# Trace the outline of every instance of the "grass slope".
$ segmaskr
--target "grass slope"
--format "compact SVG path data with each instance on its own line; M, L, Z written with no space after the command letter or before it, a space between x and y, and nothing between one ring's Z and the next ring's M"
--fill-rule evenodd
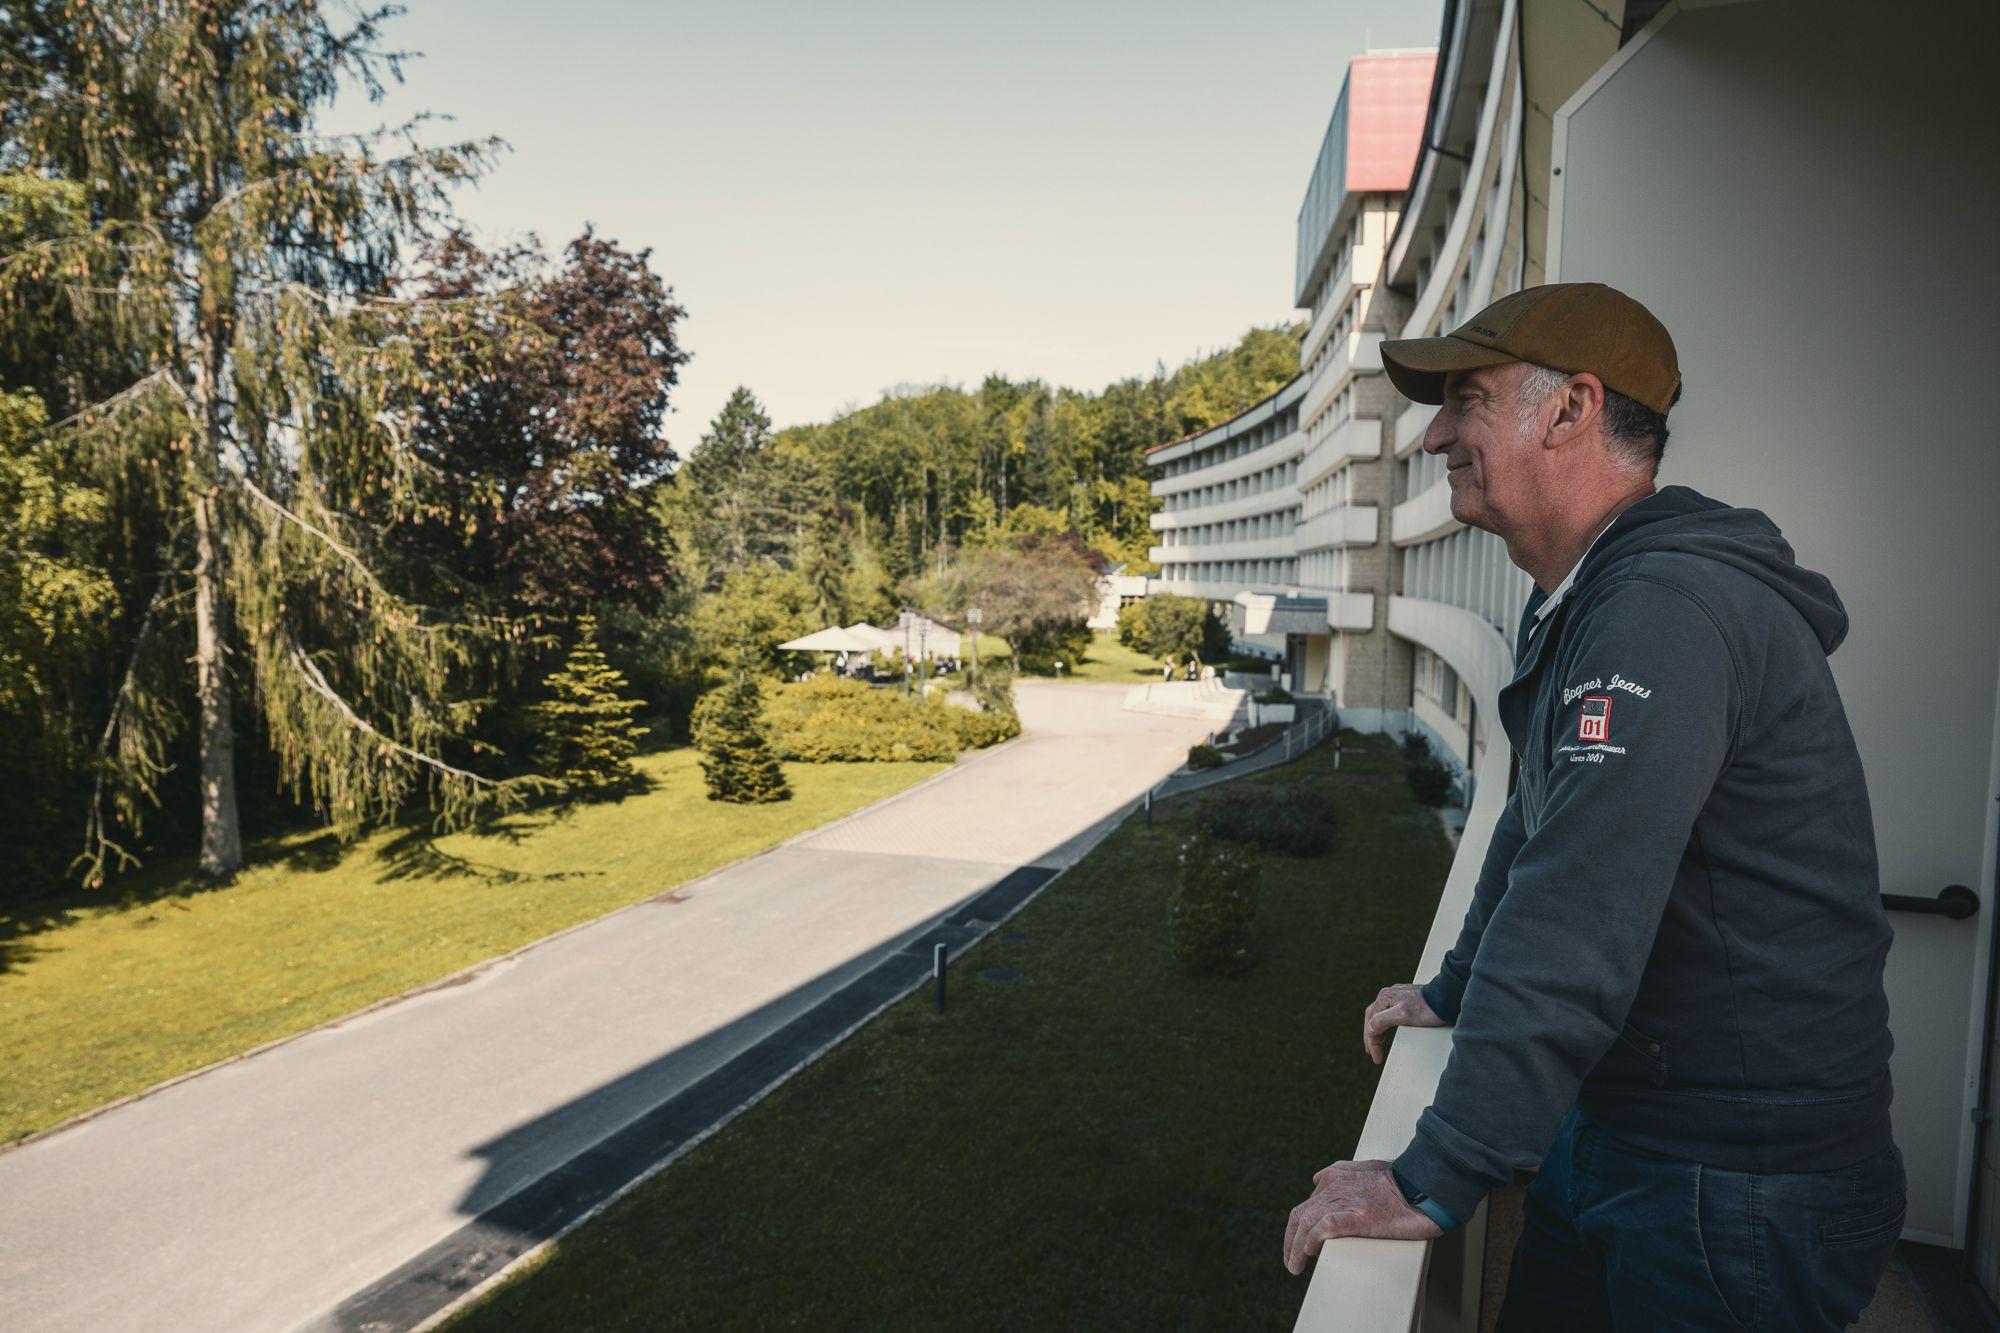
M228 887L203 888L186 865L148 867L112 899L86 893L0 920L0 1142L9 1141L152 1084L293 1033L655 894L849 812L949 766L941 763L785 765L794 799L756 807L708 802L694 751L680 748L637 758L650 789L617 802L507 818L487 832L431 838L426 824L379 831L343 849L327 834L297 834L250 848L245 870Z
M1099 630L1093 632L1091 644L1081 662L1067 665L1059 679L1117 683L1140 683L1161 680L1162 662L1128 648L1120 642L1115 631ZM1010 656L1005 642L983 633L977 641L981 661L997 661ZM1053 676L1035 675L1032 679L1057 679Z
M453 1331L992 1328L1239 1329L1289 1327L1305 1288L1279 1261L1285 1220L1319 1167L1352 1151L1378 1078L1358 1040L1361 1014L1379 986L1412 975L1451 857L1436 818L1410 800L1390 741L1350 735L1340 773L1328 749L1234 785L1307 783L1333 790L1342 836L1335 853L1308 861L1265 856L1255 970L1236 981L1190 979L1174 964L1165 923L1194 797L1161 804L1155 828L1131 819L996 935L956 962L950 1012L937 1016L925 991L898 1005L451 1323ZM1010 984L979 976L1001 966L1026 974Z

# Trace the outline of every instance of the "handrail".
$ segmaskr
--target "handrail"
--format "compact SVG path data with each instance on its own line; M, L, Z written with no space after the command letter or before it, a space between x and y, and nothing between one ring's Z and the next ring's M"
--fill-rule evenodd
M1955 884L1943 887L1933 899L1920 896L1883 893L1881 897L1884 909L1926 915L1939 915L1956 920L1967 919L1976 914L1980 906L1980 898L1969 886Z
M1328 1242L1316 1260L1293 1333L1334 1333L1338 1330L1406 1330L1421 1325L1435 1332L1476 1329L1479 1311L1478 1272L1484 1256L1484 1204L1471 1220L1432 1243L1349 1238ZM1431 1101L1451 1050L1451 1028L1402 1028L1391 1045L1362 1133L1352 1153L1355 1159L1392 1158L1406 1147L1419 1114ZM1475 794L1414 981L1427 982L1457 937L1494 826L1507 799L1509 748L1491 745L1479 763Z

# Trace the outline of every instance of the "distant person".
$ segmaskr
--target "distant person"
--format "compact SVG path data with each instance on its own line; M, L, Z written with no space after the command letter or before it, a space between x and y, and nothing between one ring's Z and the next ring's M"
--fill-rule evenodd
M1850 621L1830 582L1802 566L1768 516L1654 482L1681 376L1669 332L1636 301L1598 283L1537 286L1500 300L1445 337L1384 342L1381 359L1405 397L1439 405L1422 447L1445 462L1453 517L1498 536L1533 583L1516 637L1516 677L1500 695L1499 716L1519 761L1519 779L1494 829L1462 928L1435 979L1384 988L1364 1014L1363 1046L1378 1063L1390 1028L1454 1026L1451 1055L1408 1148L1393 1162L1335 1162L1290 1218L1284 1260L1294 1274L1333 1236L1429 1238L1468 1223L1488 1190L1535 1166L1497 1328L1519 1330L1845 1329L1868 1304L1905 1223L1905 1168L1891 1133L1888 1006L1881 978L1890 942L1862 764L1828 661ZM1732 437L1735 449L1786 450L1810 474L1811 440Z
M1164 659L1163 683L1170 683L1173 679L1177 665L1177 659L1171 654Z
M1201 675L1201 664L1198 652L1190 654L1187 667L1186 679L1190 681L1198 680Z

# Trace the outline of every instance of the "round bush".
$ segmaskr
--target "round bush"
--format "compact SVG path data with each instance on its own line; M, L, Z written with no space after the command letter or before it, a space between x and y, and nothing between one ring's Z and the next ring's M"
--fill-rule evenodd
M1196 821L1223 841L1256 847L1260 850L1296 857L1312 857L1332 852L1336 841L1335 805L1330 795L1317 790L1295 786L1282 788L1239 788L1206 800L1198 812Z
M1170 933L1174 954L1189 971L1200 974L1231 977L1247 970L1252 964L1250 926L1255 914L1260 871L1249 853L1218 843L1207 829L1200 825L1180 849L1180 882L1170 910Z

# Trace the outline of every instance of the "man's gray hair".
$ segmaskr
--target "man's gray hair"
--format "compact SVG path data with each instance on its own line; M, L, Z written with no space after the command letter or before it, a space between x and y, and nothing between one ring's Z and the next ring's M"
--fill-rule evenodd
M1603 426L1608 453L1622 467L1638 475L1656 476L1669 434L1665 416L1607 387L1604 391ZM1529 414L1571 381L1573 375L1529 362L1529 370L1519 386L1519 400Z

